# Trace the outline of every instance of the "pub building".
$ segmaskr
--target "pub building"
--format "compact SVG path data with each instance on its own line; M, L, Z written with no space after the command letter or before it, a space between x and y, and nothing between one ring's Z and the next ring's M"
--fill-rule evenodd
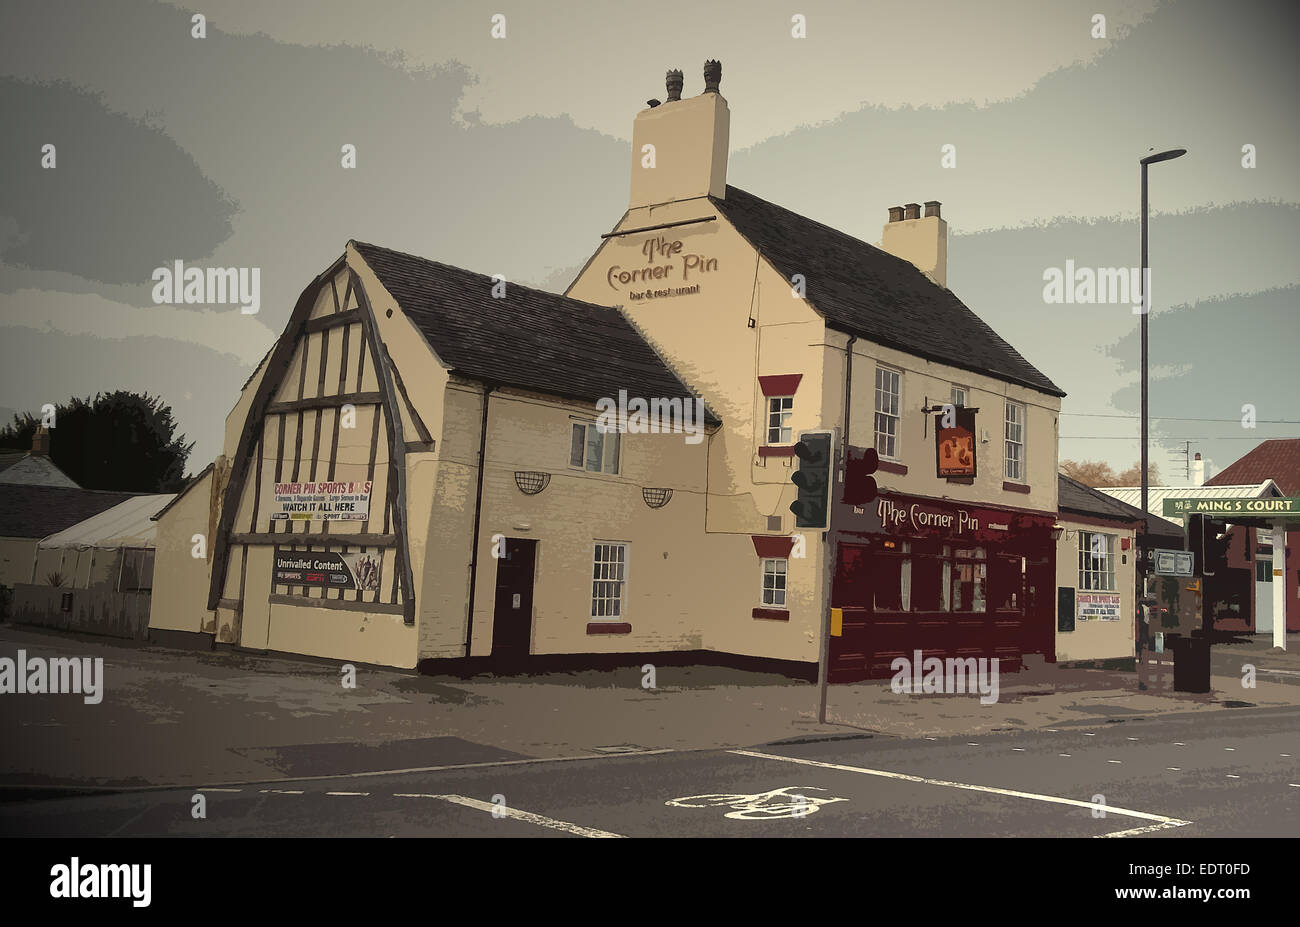
M946 288L947 227L938 202L890 207L879 248L726 183L730 109L720 92L721 64L709 61L702 92L685 97L682 72L668 71L665 94L634 117L629 201L562 297L374 245L354 242L303 291L287 327L242 392L228 420L222 455L160 520L152 628L167 639L430 669L455 662L595 665L608 660L723 662L815 676L828 607L844 610L830 645L833 680L888 676L891 658L914 653L1000 657L1011 670L1030 653L1053 659L1058 416L1062 392ZM791 511L800 435L830 431L841 450L873 447L880 453L879 498L862 507L834 505L828 531L799 528ZM205 556L194 555L193 536L207 539Z

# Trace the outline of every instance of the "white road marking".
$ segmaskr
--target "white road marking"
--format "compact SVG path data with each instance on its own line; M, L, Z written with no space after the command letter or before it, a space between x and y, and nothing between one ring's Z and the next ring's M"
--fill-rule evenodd
M1300 788L1300 783L1290 783L1288 784L1291 788L1292 787Z
M1185 825L1191 822L1181 821L1172 821L1165 823L1158 823L1121 831L1095 835L1097 837L1103 838L1124 837L1131 836ZM1108 811L1112 809L1107 808Z
M1238 779L1241 777L1238 775L1228 774L1227 773L1226 778Z
M993 794L1090 809L1094 809L1098 806L1093 802L1015 790L943 780L863 767L858 767L742 750L732 750L731 753L756 758L773 760L918 783ZM1191 822L1163 815L1106 805L1106 813L1159 822L1171 826L1180 826Z
M195 791L203 792L237 793L242 791L242 789L232 788L202 788Z
M1181 771L1181 768L1177 767L1167 767L1166 769L1170 771Z
M1025 748L1012 748L1013 752L1025 752Z
M968 742L968 744L966 745L973 746L977 746L980 744L973 742Z
M1085 737L1086 736L1095 736L1095 732L1083 732Z
M297 782L311 782L455 770L500 767L586 760L590 761L619 759L631 756L649 756L678 752L669 748L644 751L640 753L599 754L553 757L542 757L511 760L367 771L357 773L331 774L219 783L218 785L262 785L288 781ZM109 791L159 791L191 788L186 785L169 785L133 787L127 789L104 787ZM205 787L210 791L216 787Z
M1284 757L1288 758L1292 755L1288 754L1279 754L1280 757Z
M1127 737L1126 739L1130 741L1136 741L1140 739L1136 737L1135 737Z
M258 793L267 794L265 793L278 794L291 794L300 795L305 793L301 790L288 790L266 789L261 789Z
M1071 754L1062 753L1057 755L1060 757L1064 757L1067 758L1071 757Z
M624 835L586 827L509 807L454 794L436 794L396 793L394 797L430 798L452 803L489 813L510 817L540 826L590 838L616 838Z
M1223 749L1227 752L1235 752L1235 748L1228 747Z
M1179 742L1176 742L1172 745L1179 746L1184 746L1187 744Z
M1107 761L1108 763L1113 764L1121 764L1122 761L1112 759Z
M368 792L349 792L332 791L324 793L328 796L367 796L371 794Z

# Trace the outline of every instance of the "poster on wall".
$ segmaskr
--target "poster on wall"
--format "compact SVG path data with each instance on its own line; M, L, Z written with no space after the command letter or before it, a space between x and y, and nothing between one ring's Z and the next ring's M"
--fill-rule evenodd
M975 478L977 471L977 457L975 435L975 410L957 406L951 418L952 427L943 427L945 415L940 413L935 416L936 464L938 478Z
M1118 621L1121 617L1121 596L1117 593L1093 593L1080 591L1076 597L1077 617L1078 621L1094 620L1111 621Z
M272 585L292 585L366 591L378 591L380 584L381 553L345 553L329 551L314 551L294 550L277 546L274 551Z
M275 483L271 521L364 521L368 519L372 480L358 481L320 481Z

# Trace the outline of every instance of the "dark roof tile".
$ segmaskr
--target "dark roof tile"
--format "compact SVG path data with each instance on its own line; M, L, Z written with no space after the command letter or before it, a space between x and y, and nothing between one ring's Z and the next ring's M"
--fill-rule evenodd
M0 484L0 537L23 538L41 538L65 529L112 507L138 494L134 493L90 490L22 484Z
M492 298L492 277L366 243L352 242L383 285L429 341L437 355L456 372L467 377L533 391L593 402L603 398L617 398L622 388L633 398L695 398L620 311L509 282L504 298ZM706 422L718 424L717 415L706 409Z
M1058 397L1066 394L1025 359L950 291L936 284L908 262L849 235L729 185L724 199L711 198L723 215L787 278L802 273L806 282L806 298L832 327L911 354L1027 387Z

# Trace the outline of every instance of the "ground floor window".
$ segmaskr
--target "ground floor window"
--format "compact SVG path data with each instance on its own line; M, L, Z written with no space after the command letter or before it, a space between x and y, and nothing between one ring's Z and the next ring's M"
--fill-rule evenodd
M771 558L762 560L763 570L761 604L765 607L785 608L786 604L787 578L788 561L783 558Z
M628 545L624 543L598 542L594 545L592 602L591 619L596 620L601 619L618 620L624 617L626 595L626 572L628 557Z
M1116 587L1115 580L1115 535L1096 532L1080 531L1078 536L1079 588L1086 590L1114 591Z

